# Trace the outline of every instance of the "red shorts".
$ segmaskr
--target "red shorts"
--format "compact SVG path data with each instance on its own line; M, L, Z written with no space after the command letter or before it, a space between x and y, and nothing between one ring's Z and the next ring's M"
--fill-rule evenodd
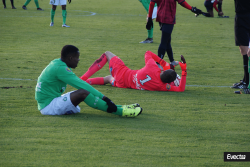
M109 63L109 66L110 74L114 77L115 81L115 85L112 86L114 86L122 88L127 88L131 87L127 84L129 84L127 81L127 80L129 76L128 76L130 71L133 71L127 67L121 59L117 56L116 56L112 58L111 59Z

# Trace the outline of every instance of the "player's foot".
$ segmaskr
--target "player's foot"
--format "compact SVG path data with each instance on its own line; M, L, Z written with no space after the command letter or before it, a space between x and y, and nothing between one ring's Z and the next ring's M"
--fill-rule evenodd
M235 91L235 94L250 94L250 89L248 88L244 89L243 89L239 91Z
M16 9L13 5L12 8L12 9Z
M37 8L37 10L41 11L45 11L41 8Z
M25 10L27 10L26 6L24 5L21 7Z
M135 109L136 107L140 107L141 106L137 103L134 104L126 105L121 106L124 107L126 107L127 105L128 108Z
M62 27L71 27L66 24L63 24Z
M130 105L125 105L121 108L123 108L122 115L124 117L135 117L141 114L142 110L142 108L140 107L136 107L132 106L132 109Z
M54 24L54 22L52 22L51 21L50 26L53 26Z
M176 66L180 63L177 61L172 61L170 64L174 66Z
M234 85L230 88L239 89L243 89L247 88L247 84L241 80L239 83L232 84Z
M4 6L4 9L6 9L6 6Z
M153 43L153 38L148 38L145 40L138 43Z

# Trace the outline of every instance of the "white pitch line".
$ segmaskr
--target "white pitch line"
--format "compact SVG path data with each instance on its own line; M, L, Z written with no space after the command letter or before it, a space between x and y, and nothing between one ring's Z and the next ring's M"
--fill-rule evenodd
M13 78L0 78L0 79L7 80L24 80L35 81L37 80L31 79L27 79Z
M215 88L228 88L231 86L218 86L204 85L185 85L188 87L200 87ZM5 80L21 80L26 81L24 80L31 81L37 81L37 79L28 79L14 78L0 78L0 79Z
M69 12L67 16L90 16L101 15L120 16L126 16L124 15L131 16L136 16L143 17L141 16L145 17L145 15L142 15L138 14L140 15L126 14L99 14L94 12L88 11L75 10L71 10L69 11L74 11L71 13ZM50 17L49 15L43 16L45 15L39 16L27 16L19 15L11 16L7 15L5 16L0 16L1 17ZM28 14L33 13L33 14L35 13L39 13L44 14L44 12L40 12L35 11L31 12ZM82 14L74 14L74 13L75 12L84 13ZM20 12L24 13L27 11L22 11ZM57 15L56 15L55 17L62 17ZM47 9L49 8L46 9L50 10L52 8Z

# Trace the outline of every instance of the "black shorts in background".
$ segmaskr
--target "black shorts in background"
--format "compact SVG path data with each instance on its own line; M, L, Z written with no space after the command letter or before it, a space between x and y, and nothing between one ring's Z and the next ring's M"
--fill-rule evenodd
M249 46L250 36L250 14L236 14L235 17L235 24L234 28L235 34L235 45L238 46Z

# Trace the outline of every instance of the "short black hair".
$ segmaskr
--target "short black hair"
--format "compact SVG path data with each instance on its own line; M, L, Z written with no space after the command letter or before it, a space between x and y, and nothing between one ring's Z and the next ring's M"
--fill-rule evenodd
M66 45L62 48L61 53L61 58L67 58L69 55L79 52L79 49L76 47L72 45Z
M162 81L162 82L166 83L170 83L174 81L176 78L177 74L174 70L170 69L165 71L161 74L161 76L160 77Z

